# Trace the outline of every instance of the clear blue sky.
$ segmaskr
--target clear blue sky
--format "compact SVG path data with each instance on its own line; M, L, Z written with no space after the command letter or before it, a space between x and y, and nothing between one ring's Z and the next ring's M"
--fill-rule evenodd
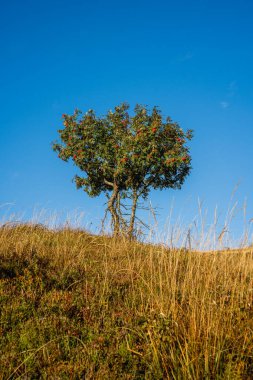
M247 197L247 210L246 223L253 217L253 177L252 173L253 117L253 4L252 0L132 1L95 1L67 0L1 1L0 44L0 95L1 113L0 136L0 212L4 219L13 212L29 219L35 209L62 214L78 210L84 212L86 223L98 226L103 214L104 197L89 199L85 193L76 190L71 180L75 173L73 163L63 163L51 149L51 142L57 138L57 131L61 126L61 113L72 113L75 107L85 111L91 107L100 115L125 100L133 107L137 103L159 106L165 116L170 116L185 129L194 129L195 135L191 145L193 170L180 191L169 190L152 192L150 198L153 205L160 207L159 226L161 231L174 201L172 222L181 214L184 225L190 224L198 213L198 197L203 204L202 209L207 211L207 224L212 223L214 211L217 204L221 225L225 219L232 191L239 182L232 204L238 201L237 215L230 230L230 237L239 237L243 229L243 202Z

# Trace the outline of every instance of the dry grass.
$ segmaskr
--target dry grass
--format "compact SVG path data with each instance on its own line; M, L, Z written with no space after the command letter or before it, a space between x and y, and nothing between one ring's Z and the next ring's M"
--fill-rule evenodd
M207 379L253 379L253 250L236 250L224 252L194 252L183 250L169 250L164 247L112 239L105 236L94 236L79 230L66 229L51 231L39 225L7 225L0 229L0 353L1 379Z

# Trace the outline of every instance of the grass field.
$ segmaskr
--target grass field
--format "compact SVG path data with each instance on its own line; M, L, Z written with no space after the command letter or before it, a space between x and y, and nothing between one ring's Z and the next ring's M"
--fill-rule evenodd
M253 249L218 252L193 252L181 249L168 249L162 246L119 240L104 236L96 236L77 229L63 228L55 232L39 225L7 225L0 228L0 357L1 379L151 379L253 379Z

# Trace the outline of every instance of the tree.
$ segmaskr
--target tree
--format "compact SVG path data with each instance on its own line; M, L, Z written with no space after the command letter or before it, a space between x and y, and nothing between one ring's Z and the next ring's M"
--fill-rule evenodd
M74 178L77 188L82 188L89 196L94 197L104 192L108 199L106 212L111 214L112 227L115 235L125 234L130 238L134 237L135 231L136 212L139 198L146 199L151 189L176 188L180 189L191 168L191 159L186 142L192 138L192 130L185 132L174 122L169 117L164 121L158 108L154 107L150 113L145 106L136 105L133 116L128 114L129 106L125 103L115 107L113 112L109 111L105 117L100 118L96 116L94 111L90 110L83 115L81 111L76 110L73 115L63 115L64 128L58 131L62 143L55 142L53 146L54 151L58 152L58 157L65 161L72 159L74 164L85 174L81 176L77 175ZM131 212L127 217L121 208L127 207L121 202L125 199L131 200Z

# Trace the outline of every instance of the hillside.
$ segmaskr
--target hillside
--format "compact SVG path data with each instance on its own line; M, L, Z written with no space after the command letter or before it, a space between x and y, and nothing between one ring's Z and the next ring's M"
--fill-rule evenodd
M40 225L7 225L0 229L0 356L1 379L181 379L253 379L253 251L193 252L118 240L104 236L95 236L80 230L64 229L57 231L51 231Z

